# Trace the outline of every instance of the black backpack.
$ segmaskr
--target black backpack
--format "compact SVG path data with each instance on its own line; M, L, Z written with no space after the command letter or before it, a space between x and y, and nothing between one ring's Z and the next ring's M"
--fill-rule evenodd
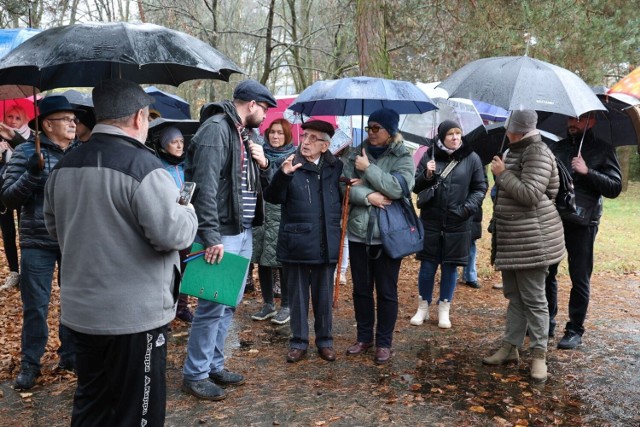
M573 180L569 171L563 163L556 158L559 180L559 189L555 201L557 209L562 212L571 213L576 213L576 198Z

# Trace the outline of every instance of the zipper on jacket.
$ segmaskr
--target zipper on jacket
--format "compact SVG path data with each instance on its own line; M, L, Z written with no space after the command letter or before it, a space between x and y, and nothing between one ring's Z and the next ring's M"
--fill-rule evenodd
M308 178L306 178L306 187L308 195L309 204L311 205L312 201L311 200L310 186L310 182Z

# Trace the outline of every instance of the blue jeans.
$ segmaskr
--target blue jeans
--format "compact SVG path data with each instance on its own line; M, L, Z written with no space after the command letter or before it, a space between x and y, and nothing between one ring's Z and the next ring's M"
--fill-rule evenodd
M476 259L477 253L476 240L472 240L470 247L468 262L467 266L463 267L462 280L465 282L477 282L477 274Z
M41 368L40 361L45 352L48 336L48 329L47 320L53 275L56 263L60 266L61 255L60 250L31 248L21 248L21 273L20 288L23 307L22 350L22 368L30 367ZM73 338L68 328L59 324L59 338L61 342L61 346L58 351L61 360L74 363L75 356L73 346ZM57 281L60 285L60 276Z
M187 355L183 369L184 379L191 381L201 380L207 378L210 372L220 372L224 367L224 345L235 310L234 308L199 298L197 308L194 315L187 347ZM251 259L252 253L252 228L244 230L241 234L233 236L222 236L222 242L225 252L232 253ZM244 293L242 288L239 294L239 303ZM246 272L243 281L243 288L246 281Z
M427 260L422 260L420 266L418 280L419 294L423 300L428 301L431 305L436 272L440 264L441 268L440 295L439 301L447 300L451 303L454 294L456 283L456 265L444 263L442 264Z

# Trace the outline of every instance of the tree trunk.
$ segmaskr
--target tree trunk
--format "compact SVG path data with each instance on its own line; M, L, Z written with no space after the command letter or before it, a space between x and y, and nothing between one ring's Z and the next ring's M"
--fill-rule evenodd
M273 49L273 41L272 37L273 33L273 25L275 9L275 0L271 0L269 7L267 23L265 45L265 55L263 64L264 64L263 72L260 81L262 84L266 85L271 71L271 61Z
M356 20L357 42L359 64L360 74L373 77L391 78L392 74L386 39L385 6L385 0L357 0L356 9Z

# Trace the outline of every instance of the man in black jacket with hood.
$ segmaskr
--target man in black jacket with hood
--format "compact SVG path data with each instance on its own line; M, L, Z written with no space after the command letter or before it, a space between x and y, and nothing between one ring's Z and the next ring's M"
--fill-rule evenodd
M560 211L563 222L569 269L572 285L569 302L569 320L566 325L564 336L558 343L559 349L573 349L582 343L581 338L584 332L584 323L589 302L590 282L594 259L594 244L603 207L602 197L615 198L620 194L622 187L621 171L614 147L602 140L596 138L592 129L596 121L595 112L588 112L577 118L568 118L568 137L550 146L556 156L572 173L575 188L577 212ZM557 282L556 277L558 265L552 265L546 280L546 291L550 317L549 336L554 336L557 310Z
M268 108L277 106L276 100L265 86L254 80L245 80L236 86L232 101L224 101L210 104L201 111L201 125L187 149L185 164L185 181L195 182L199 191L193 202L199 223L196 240L206 248L204 258L207 263L221 262L225 252L230 252L250 259L252 254L252 226L261 224L263 219L261 190L267 186L273 173L261 145L252 142L249 136L251 129L257 128L265 118ZM183 370L183 390L201 399L220 400L226 396L220 386L244 384L244 378L241 374L228 371L224 366L224 343L235 309L214 302L200 299L195 313L187 347L187 355Z

